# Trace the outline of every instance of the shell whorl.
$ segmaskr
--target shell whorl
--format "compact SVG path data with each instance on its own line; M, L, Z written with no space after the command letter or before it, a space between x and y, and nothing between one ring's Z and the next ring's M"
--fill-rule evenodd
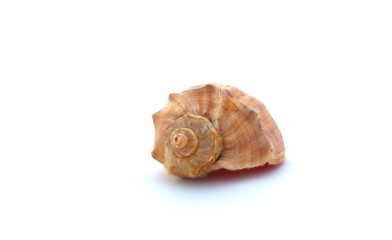
M179 128L174 130L171 134L170 138L167 139L171 141L169 141L168 146L174 154L178 157L187 157L196 151L197 145L198 145L198 141L197 137L195 133L192 129L184 128Z
M212 124L207 118L195 115L185 114L185 115L173 121L169 126L167 132L166 141L167 153L165 161L165 167L173 174L186 177L198 177L206 175L219 156L222 147L221 138L217 131Z

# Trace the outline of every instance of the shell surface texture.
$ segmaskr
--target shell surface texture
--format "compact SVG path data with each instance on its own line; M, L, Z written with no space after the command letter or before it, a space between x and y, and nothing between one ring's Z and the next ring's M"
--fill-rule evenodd
M153 115L155 130L155 142L152 157L162 163L169 173L186 178L205 177L209 172L221 169L236 170L256 167L268 164L273 165L282 163L284 159L285 149L281 133L275 122L265 107L261 102L232 86L219 84L206 84L190 88L180 93L173 93L169 95L169 102L158 112Z

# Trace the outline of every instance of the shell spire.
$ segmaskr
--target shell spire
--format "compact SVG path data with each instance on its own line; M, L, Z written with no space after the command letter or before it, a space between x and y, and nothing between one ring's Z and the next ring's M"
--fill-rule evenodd
M170 173L182 177L193 178L206 176L209 172L221 169L235 170L260 166L267 164L279 164L283 162L285 150L281 132L265 107L261 102L238 89L229 85L213 84L206 84L190 88L180 93L169 94L169 103L158 112L153 115L155 130L155 142L152 157L161 162Z

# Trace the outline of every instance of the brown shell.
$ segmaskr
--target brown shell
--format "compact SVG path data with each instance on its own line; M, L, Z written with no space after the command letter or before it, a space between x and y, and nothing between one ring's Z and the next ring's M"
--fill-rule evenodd
M235 170L260 166L267 164L279 164L283 162L285 149L281 133L275 122L261 102L232 86L216 84L207 84L193 87L180 93L169 94L169 101L165 107L153 115L155 130L155 142L152 157L161 162L170 173L178 176L192 178L206 176L209 172L220 169Z

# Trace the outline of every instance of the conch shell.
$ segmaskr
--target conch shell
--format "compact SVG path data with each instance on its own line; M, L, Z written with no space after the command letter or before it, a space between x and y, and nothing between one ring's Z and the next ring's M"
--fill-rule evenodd
M285 150L281 133L275 122L261 102L232 86L217 84L207 84L193 87L180 93L173 93L169 95L169 102L158 112L152 115L155 127L155 142L152 157L161 162L170 173L181 177L190 178L205 177L209 172L221 169L236 170L261 166L268 164L275 165L283 162Z

